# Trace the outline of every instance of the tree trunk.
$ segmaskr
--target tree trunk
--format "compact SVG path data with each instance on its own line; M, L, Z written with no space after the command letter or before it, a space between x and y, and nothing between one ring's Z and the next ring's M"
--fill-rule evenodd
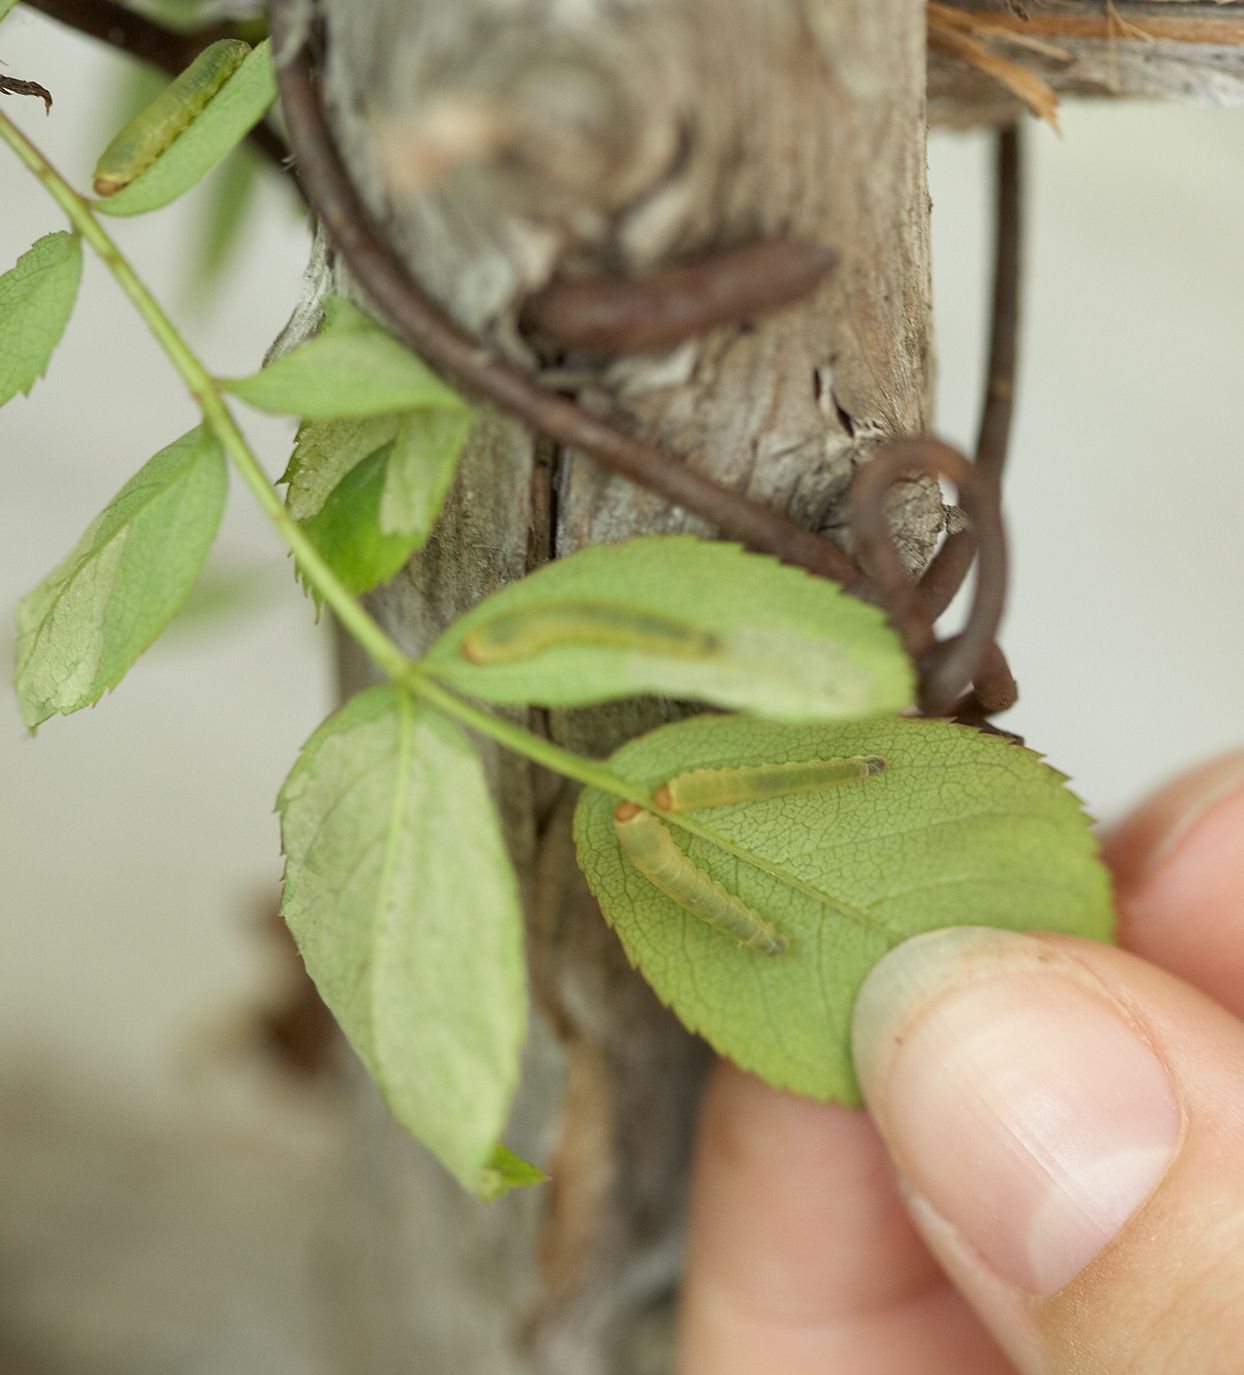
M840 534L851 473L877 440L927 429L929 385L928 198L925 177L925 18L922 0L327 0L324 9L334 122L360 188L426 289L486 346L531 369L556 365L556 384L698 468L819 531ZM535 1006L522 1096L506 1141L549 1167L554 1182L487 1206L466 1198L360 1089L362 1203L334 1283L345 1315L344 1368L367 1375L631 1374L669 1370L669 1303L679 1275L687 1150L707 1052L657 1004L601 921L575 866L569 835L570 790L483 744L530 901L529 950ZM386 627L411 653L480 597L551 557L641 532L701 529L686 513L489 413L479 421L447 511L428 549L372 602ZM810 298L778 313L722 327L667 352L608 362L540 354L517 325L523 299L555 275L639 274L716 249L777 235L833 248L840 266ZM649 701L538 717L534 723L574 750L599 755L670 715L670 704ZM913 568L926 558L943 520L937 488L921 480L896 493L895 527Z

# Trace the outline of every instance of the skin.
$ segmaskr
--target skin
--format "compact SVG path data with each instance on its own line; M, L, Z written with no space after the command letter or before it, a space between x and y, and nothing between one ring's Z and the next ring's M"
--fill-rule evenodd
M719 1065L703 1105L693 1177L689 1260L680 1317L679 1375L889 1375L917 1371L924 1375L1238 1375L1244 1365L1244 967L1244 751L1177 779L1107 838L1103 850L1116 879L1123 950L1058 936L1008 937L1047 958L1082 969L1133 1015L1178 1092L1185 1122L1177 1156L1154 1190L1101 1251L1055 1293L1024 1294L994 1270L918 1198L908 1207L882 1135L866 1113L781 1094L728 1064Z

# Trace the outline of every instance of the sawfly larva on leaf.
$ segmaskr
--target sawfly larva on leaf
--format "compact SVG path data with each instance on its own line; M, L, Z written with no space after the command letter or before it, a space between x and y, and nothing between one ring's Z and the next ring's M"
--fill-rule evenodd
M614 810L615 833L627 858L645 879L686 911L741 946L768 955L780 955L788 949L788 942L770 923L696 866L674 841L667 827L654 814L626 801Z
M653 800L662 811L683 812L741 802L762 800L793 793L815 790L869 777L885 771L886 761L878 756L851 756L728 768L703 768L677 774L656 790Z
M636 651L692 659L707 657L719 652L722 644L716 635L659 613L647 612L624 606L586 600L567 600L503 612L477 627L464 638L461 649L466 658L477 664L504 664L522 661L550 648L583 645Z
M241 40L225 39L209 45L194 60L149 106L119 132L102 154L94 170L93 184L96 195L104 198L116 194L152 165L201 112L238 69L251 51L250 45Z

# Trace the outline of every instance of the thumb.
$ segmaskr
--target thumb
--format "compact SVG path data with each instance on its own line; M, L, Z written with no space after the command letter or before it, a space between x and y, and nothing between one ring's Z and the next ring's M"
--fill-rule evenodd
M957 927L911 940L884 958L865 982L856 1007L853 1047L865 1099L902 1177L910 1213L941 1264L1019 1367L1030 1374L1207 1375L1239 1371L1244 1342L1244 1028L1214 1002L1164 972L1122 951L1076 939Z

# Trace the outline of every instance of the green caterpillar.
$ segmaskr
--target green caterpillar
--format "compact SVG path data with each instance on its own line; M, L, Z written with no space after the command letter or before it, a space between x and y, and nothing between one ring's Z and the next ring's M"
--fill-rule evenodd
M614 813L615 832L627 858L651 884L699 920L714 928L741 946L767 955L781 955L788 947L788 942L771 924L692 863L675 842L666 826L653 814L630 802L619 804Z
M676 775L654 792L654 803L662 810L672 812L690 811L745 801L756 801L792 793L818 789L872 776L885 770L887 762L879 756L853 756L741 767L697 769Z
M194 60L156 99L153 103L120 131L103 152L94 170L93 187L99 197L115 195L154 163L157 159L200 113L237 70L251 51L250 45L241 40L225 39L209 45Z
M544 650L565 645L599 646L699 659L720 652L721 644L717 636L664 615L584 599L571 599L503 612L477 627L464 638L460 651L474 664L502 664L525 660Z

